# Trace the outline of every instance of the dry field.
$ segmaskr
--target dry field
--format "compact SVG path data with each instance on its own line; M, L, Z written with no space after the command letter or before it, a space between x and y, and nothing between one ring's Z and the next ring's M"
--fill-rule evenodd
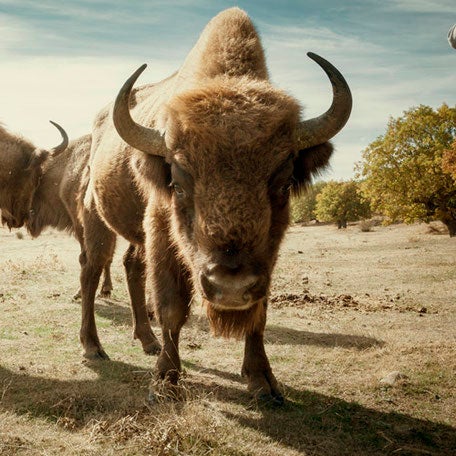
M35 241L0 228L0 455L312 455L456 455L456 239L427 233L426 225L394 225L363 234L356 225L340 232L332 226L290 228L275 275L265 346L275 373L282 385L288 402L279 409L252 402L239 375L243 351L242 342L211 338L201 306L195 302L193 314L182 335L181 352L185 370L180 400L160 399L151 405L146 399L155 358L144 355L138 342L132 340L130 316L121 262L122 242L113 265L114 292L111 299L98 299L96 311L100 337L112 361L87 362L82 359L78 338L80 304L70 299L78 287L78 243L66 235L49 231ZM390 384L380 381L395 370L401 374Z

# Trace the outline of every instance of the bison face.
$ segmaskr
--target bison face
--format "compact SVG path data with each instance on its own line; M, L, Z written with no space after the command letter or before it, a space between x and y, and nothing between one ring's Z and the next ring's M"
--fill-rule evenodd
M252 169L256 165L248 159L228 169L218 162L207 164L209 168L202 175L184 164L186 158L177 154L171 166L173 211L173 232L193 273L194 283L206 300L219 310L246 310L267 295L270 277L280 241L288 222L288 200L292 184L293 166L293 154L286 158L269 176ZM249 169L257 174L246 173Z
M13 167L12 171L10 171L6 190L3 191L4 197L1 208L2 214L2 224L6 224L9 229L22 227L29 217L31 207L34 194L42 175L42 164L47 159L49 152L40 150L34 150L24 168L22 161Z
M56 157L60 154L65 151L68 145L68 136L63 128L55 122L50 121L59 131L62 137L62 142L51 150L36 149L28 142L16 139L9 141L16 145L10 148L6 147L7 153L2 158L2 165L8 170L5 179L2 179L0 191L0 200L1 218L2 224L6 224L10 228L18 228L24 225L29 217L33 198L42 176L44 163L51 157Z
M329 143L296 153L292 151L290 138L281 141L276 138L276 147L251 148L235 154L220 150L204 161L202 153L195 164L187 158L192 155L184 152L175 153L171 164L172 218L174 238L192 273L195 285L205 299L217 310L246 310L265 298L268 293L272 271L277 258L279 246L289 221L289 200L291 192L310 182L309 177L327 164L332 152L332 147ZM226 160L227 155L231 155L229 165ZM268 160L261 160L263 154Z
M146 66L141 67L127 80L117 96L113 111L113 122L118 133L130 146L151 155L164 157L171 167L172 207L172 236L179 253L192 273L194 284L217 310L233 311L247 311L267 295L272 271L280 242L288 222L288 202L290 190L298 191L310 180L311 176L328 163L332 148L327 141L343 127L348 119L352 103L350 91L342 75L329 62L314 54L308 54L327 72L333 86L333 102L328 111L316 118L300 122L300 107L296 100L274 87L266 80L244 76L234 77L224 74L201 80L195 85L172 96L150 118L145 115L150 109L138 110L146 125L137 124L130 115L129 99L134 83Z

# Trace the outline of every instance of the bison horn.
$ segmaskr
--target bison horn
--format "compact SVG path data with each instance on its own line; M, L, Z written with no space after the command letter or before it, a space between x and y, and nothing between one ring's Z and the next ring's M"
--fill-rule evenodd
M324 143L337 134L344 126L348 120L352 109L352 96L348 85L341 73L330 63L323 58L310 52L306 54L319 65L324 70L331 82L333 90L333 100L329 109L323 114L317 117L301 122L298 128L298 142L301 149L307 148Z
M136 70L124 84L120 90L115 101L113 112L113 122L118 133L123 140L131 146L139 150L152 155L166 156L166 145L163 137L160 132L152 128L145 127L138 124L132 119L129 108L129 97L134 84L140 75L148 65L144 64Z
M65 130L58 124L52 121L49 122L54 125L59 131L62 137L62 141L59 145L55 147L50 151L53 157L55 157L62 153L64 151L65 151L68 145L69 141L68 136Z

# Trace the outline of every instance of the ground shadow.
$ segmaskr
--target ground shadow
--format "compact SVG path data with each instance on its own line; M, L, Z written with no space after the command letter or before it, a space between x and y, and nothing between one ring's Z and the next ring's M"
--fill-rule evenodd
M297 345L314 345L333 348L333 347L354 348L361 350L373 347L380 347L384 345L384 342L371 337L356 335L333 333L318 333L287 328L276 325L268 325L265 332L265 339L267 343Z
M362 350L374 347L380 347L384 345L383 341L368 336L334 333L319 333L283 327L278 325L267 325L265 333L265 339L266 343L288 345L313 345L331 348L338 347ZM95 310L98 316L111 320L115 325L126 326L132 326L132 316L130 308L115 299L109 298L97 298ZM187 327L193 327L205 333L210 332L209 325L207 319L199 315L191 315L186 324Z
M127 325L132 326L132 314L130 306L126 305L124 301L118 300L111 298L96 298L95 309L96 314L104 318L111 320L114 325L118 325L122 326Z
M283 385L286 401L283 407L270 406L253 402L245 390L241 391L225 386L214 386L213 381L210 387L190 378L189 381L200 388L212 389L212 393L217 400L234 402L242 399L247 404L250 398L250 406L261 413L250 414L225 411L225 416L236 421L242 426L254 429L282 444L306 454L320 456L333 455L337 456L374 455L456 455L456 428L443 424L411 417L402 413L378 411L358 404L306 390L299 390ZM186 363L189 369L200 373L214 375L223 379L246 384L240 375Z
M245 408L253 406L239 375L188 364L184 382L189 389L196 391L196 401L202 391L221 403L237 403L244 407L237 413L230 407L221 405L220 409L228 419L238 422L242 426L254 429L272 440L297 451L318 456L329 455L384 455L389 454L412 455L452 455L456 446L456 428L446 425L418 419L399 413L385 413L337 398L308 391L284 387L287 401L285 406L276 408L261 406L255 408L256 413L246 413ZM1 408L19 414L47 419L56 422L62 417L75 420L75 428L85 426L91 419L103 420L113 413L133 414L135 409L143 409L150 376L149 372L138 366L116 361L98 361L86 365L98 375L94 380L57 380L31 374L26 371L15 372L0 366ZM225 381L206 382L201 373L209 374L231 381L228 386Z

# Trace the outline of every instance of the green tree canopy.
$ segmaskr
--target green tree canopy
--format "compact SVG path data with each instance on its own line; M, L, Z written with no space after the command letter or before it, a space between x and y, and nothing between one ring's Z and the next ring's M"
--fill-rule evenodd
M442 160L442 168L444 173L450 174L456 183L456 139L452 144L450 148L444 152Z
M291 220L295 223L302 223L309 222L317 218L315 213L316 203L316 197L322 190L326 184L323 180L315 183L311 186L303 193L297 196L292 197L291 202Z
M389 121L386 133L375 140L363 152L363 161L357 164L359 176L363 178L362 192L371 202L372 208L388 217L390 222L399 221L410 223L416 220L428 221L434 219L439 219L448 226L451 235L456 235L456 188L454 179L442 168L442 158L445 150L449 149L456 137L456 109L444 104L437 109L422 105L406 111L403 116Z
M317 202L315 212L318 220L329 222L335 222L339 228L346 227L348 221L355 221L364 218L370 217L371 213L369 204L361 195L359 191L359 184L353 180L343 182L331 181L326 184L321 193L317 195Z

